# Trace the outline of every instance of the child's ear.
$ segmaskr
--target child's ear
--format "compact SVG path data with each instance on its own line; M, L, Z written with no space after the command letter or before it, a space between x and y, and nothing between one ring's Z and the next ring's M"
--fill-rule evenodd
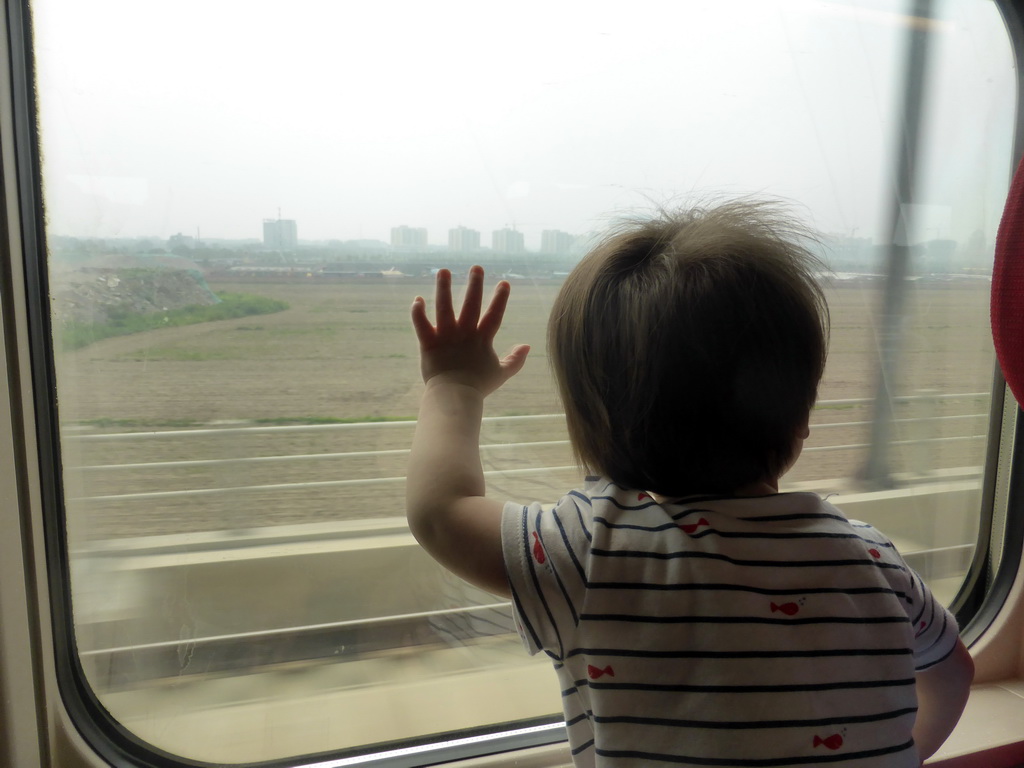
M809 438L809 415L808 418L802 422L802 425L798 429L795 436L801 440L805 440Z

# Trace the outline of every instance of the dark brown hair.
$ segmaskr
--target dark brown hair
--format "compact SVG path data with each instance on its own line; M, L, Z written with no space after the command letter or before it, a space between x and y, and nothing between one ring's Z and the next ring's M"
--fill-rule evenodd
M692 493L728 493L750 483L778 478L793 460L795 441L814 404L826 357L829 324L827 305L814 273L823 267L807 247L809 232L783 215L778 205L742 200L627 223L607 235L571 272L555 301L548 327L548 349L565 409L571 443L581 466L629 487L674 496Z

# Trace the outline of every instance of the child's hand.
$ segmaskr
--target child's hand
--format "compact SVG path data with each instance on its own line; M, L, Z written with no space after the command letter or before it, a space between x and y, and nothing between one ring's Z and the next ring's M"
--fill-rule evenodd
M529 351L529 345L518 345L505 357L499 359L493 348L493 340L501 324L510 291L510 284L504 280L498 283L489 305L481 316L484 272L483 267L475 266L470 269L466 292L459 317L455 316L451 288L451 273L441 269L436 276L436 327L429 322L423 297L416 297L412 306L412 321L420 346L422 376L426 383L446 381L468 385L478 390L485 396L496 390L521 369Z

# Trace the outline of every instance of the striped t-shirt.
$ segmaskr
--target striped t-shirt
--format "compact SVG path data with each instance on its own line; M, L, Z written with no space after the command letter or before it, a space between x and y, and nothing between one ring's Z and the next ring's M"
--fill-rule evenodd
M914 674L951 654L957 640L957 625L883 534L868 525L847 520L840 511L813 494L783 494L752 498L695 498L659 505L649 495L600 480L563 498L555 507L504 505L503 546L517 626L530 653L548 653L559 676L570 744L576 766L633 766L657 763L702 766L825 766L839 763L866 768L920 766L911 734L916 708Z

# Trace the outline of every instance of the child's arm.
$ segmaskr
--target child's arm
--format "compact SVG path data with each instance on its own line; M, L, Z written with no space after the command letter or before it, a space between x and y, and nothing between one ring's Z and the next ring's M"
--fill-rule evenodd
M916 683L918 702L918 712L913 734L922 761L936 752L949 736L960 717L966 704L974 672L973 660L962 642L958 640L957 645L953 652L941 662L917 674Z
M499 359L493 348L493 339L501 324L510 289L508 282L499 282L488 307L481 316L484 272L479 266L471 268L462 310L456 318L451 295L451 275L446 269L438 272L436 283L436 326L429 323L424 300L417 296L412 307L412 321L420 344L421 368L425 386L407 472L407 515L411 531L428 553L449 570L472 583L494 593L507 596L509 592L502 553L500 534L502 503L485 497L485 482L479 456L479 435L484 399L522 368L530 347L519 345L506 357Z

